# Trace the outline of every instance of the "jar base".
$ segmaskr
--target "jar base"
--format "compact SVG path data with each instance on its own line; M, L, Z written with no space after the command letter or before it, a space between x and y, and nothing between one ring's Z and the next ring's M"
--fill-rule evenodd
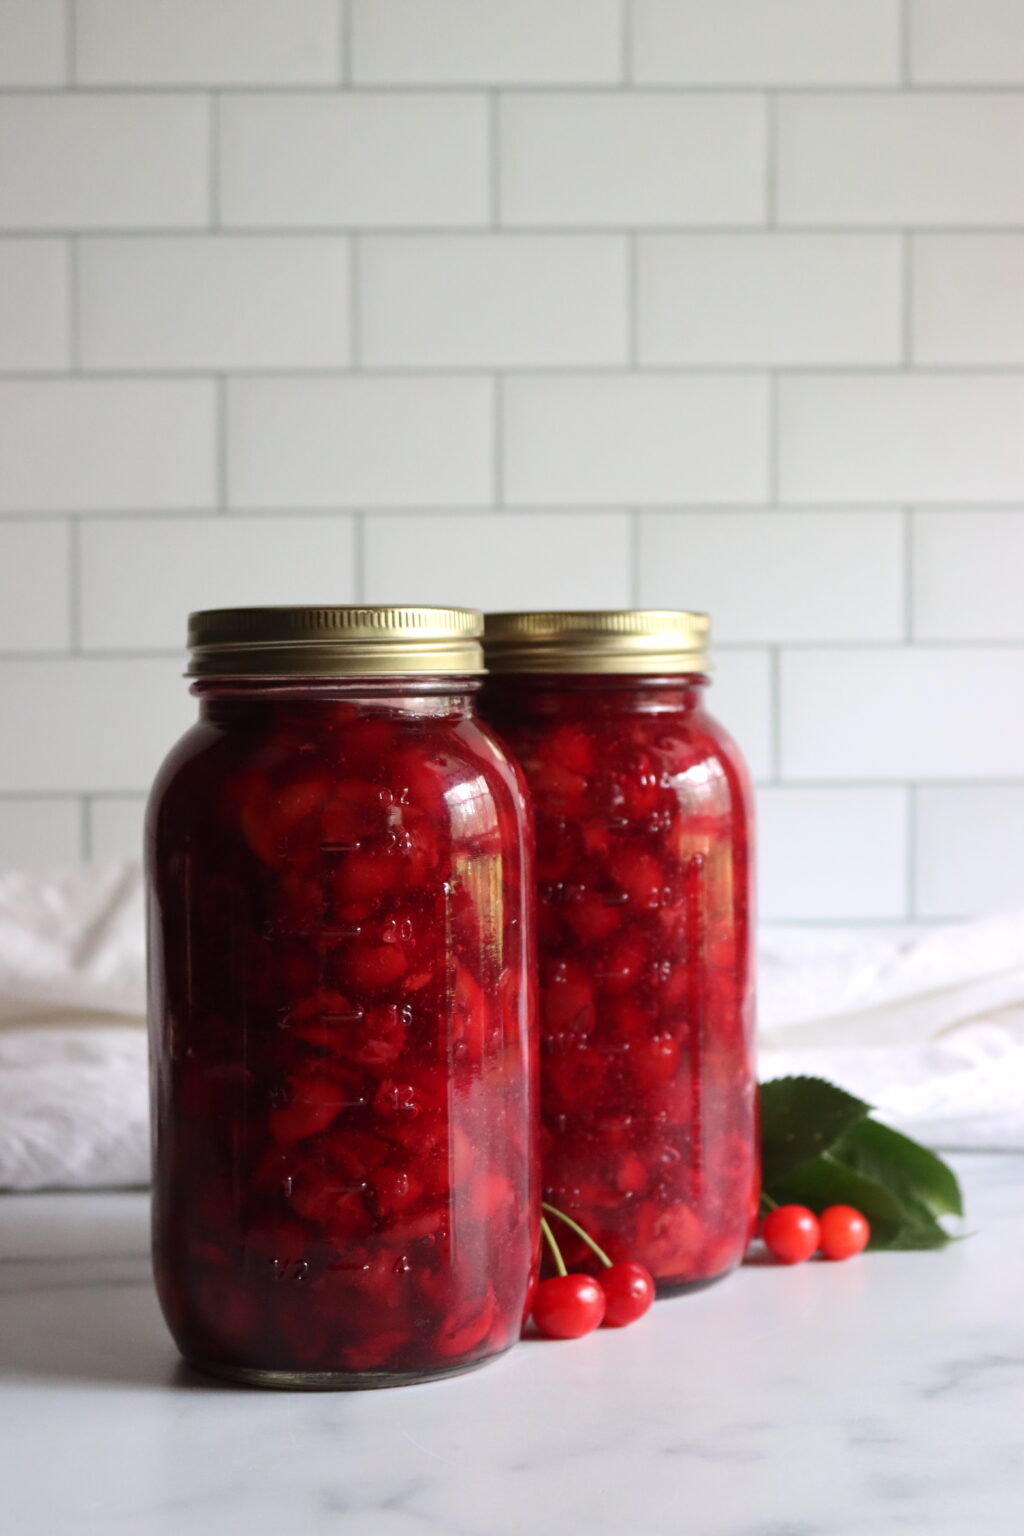
M671 1282L656 1281L655 1299L660 1300L695 1293L717 1284L734 1272L737 1266L733 1265L716 1275L691 1281Z
M406 1372L372 1371L359 1372L305 1371L288 1371L239 1366L186 1357L186 1364L203 1374L250 1387L281 1391L362 1391L423 1384L468 1373L501 1358L508 1349L479 1359L438 1369Z

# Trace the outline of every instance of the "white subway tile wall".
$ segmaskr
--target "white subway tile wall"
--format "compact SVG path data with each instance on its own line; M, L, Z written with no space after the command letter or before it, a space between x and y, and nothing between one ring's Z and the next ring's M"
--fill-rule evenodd
M40 871L78 862L83 848L83 809L77 797L0 800L0 846L5 867L13 870Z
M921 786L915 793L915 840L918 850L915 873L915 902L918 915L926 919L964 918L975 914L1020 908L1019 870L1024 866L1024 786L1019 784L990 786L944 785Z
M359 84L534 85L617 83L621 78L622 0L425 0L350 0L353 41L352 81Z
M750 225L762 222L766 197L766 107L762 94L688 94L636 90L594 93L506 93L499 102L498 206L501 218L510 225L630 227L686 225Z
M905 915L907 899L907 863L904 852L908 834L908 791L902 788L770 787L762 789L759 796L759 845L761 857L760 917L767 922L807 919L843 921L898 919Z
M20 519L0 521L0 653L8 654L68 651L72 644L72 552L73 535L67 519Z
M220 153L210 196L218 202L225 226L264 229L447 226L479 226L488 222L490 206L490 120L486 95L474 93L306 92L299 94L223 94L219 100L218 129Z
M631 605L631 521L628 513L528 513L382 514L368 520L365 532L364 595L369 602L415 602L426 589L441 604L477 606L494 611L531 607L627 607Z
M428 505L486 505L494 494L494 383L485 377L317 377L236 379L228 383L226 439L229 505L246 509Z
M0 510L13 513L62 511L76 513L214 507L216 497L217 393L213 379L162 380L136 378L120 380L72 375L27 381L0 379Z
M129 93L115 94L70 92L0 95L0 227L3 231L129 229L204 228L210 215L212 164L210 153L211 104L204 96Z
M645 83L702 86L707 84L765 86L894 84L900 79L900 0L769 0L635 0L633 55L635 80Z
M929 511L914 512L915 557L911 601L914 637L923 641L1024 641L1024 518L1014 511Z
M0 370L59 371L71 366L70 252L66 242L46 237L0 240Z
M1024 223L1024 98L1013 92L873 92L784 94L778 102L778 211L781 224L904 227L940 225L963 226Z
M64 0L0 0L0 86L60 86L65 80L67 45L66 36L67 6Z
M896 364L902 351L902 252L898 235L747 234L643 235L638 242L638 357L642 364L693 366L743 364L766 366Z
M911 0L910 77L916 83L938 85L1024 84L1024 10L1018 0Z
M349 516L211 516L207 517L91 519L79 530L80 635L86 651L175 650L181 645L182 593L194 608L311 602L351 602L355 594L354 524Z
M904 622L904 521L898 511L737 511L722 509L712 512L650 513L640 516L637 595L644 606L705 608L711 612L718 642L757 643L901 640Z
M75 79L82 85L162 86L335 85L342 78L342 16L335 0L180 0L75 0Z
M80 244L78 272L79 351L83 369L120 371L247 370L266 368L344 368L350 363L350 247L346 237L190 235L134 238L85 237Z
M360 246L360 358L366 367L487 368L625 366L629 361L628 249L626 236L472 234L461 236L367 236Z
M1015 0L383 0L0 0L0 868L122 856L139 848L145 790L161 755L195 713L180 671L187 610L238 602L432 600L493 606L692 605L711 609L718 643L710 702L744 749L760 789L762 915L773 922L903 924L1024 903L1024 8Z
M767 495L769 460L767 381L760 377L716 375L686 377L632 373L607 377L566 374L522 375L508 379L503 390L504 493L510 505L667 504L682 501L757 502Z
M96 796L87 801L85 833L87 853L91 859L102 860L138 859L142 850L145 807L145 796Z
M912 306L910 318L914 362L925 365L977 367L1024 364L1024 234L920 234L912 237Z

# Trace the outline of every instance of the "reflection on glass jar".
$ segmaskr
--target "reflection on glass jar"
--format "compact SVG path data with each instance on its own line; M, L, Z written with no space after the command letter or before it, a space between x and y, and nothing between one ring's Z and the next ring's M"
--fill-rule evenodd
M175 1339L186 1358L207 1368L269 1385L381 1386L465 1369L505 1350L517 1339L536 1265L537 1219L529 826L518 772L475 715L478 616L433 610L256 610L196 616L192 639L200 719L165 761L151 797L147 825L154 1134L154 1247L159 1296Z
M502 614L487 619L488 680L482 708L526 771L536 814L542 1056L542 1177L546 1198L578 1219L615 1259L637 1259L651 1268L661 1294L714 1280L741 1261L756 1216L758 1185L752 953L752 795L736 746L704 710L706 620L698 614ZM593 1265L584 1248L570 1243L568 1256L578 1268Z

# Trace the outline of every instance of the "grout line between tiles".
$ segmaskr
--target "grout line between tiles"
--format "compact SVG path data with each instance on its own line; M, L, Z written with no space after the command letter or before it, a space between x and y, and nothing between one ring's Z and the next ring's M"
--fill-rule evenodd
M1020 85L1016 77L1000 81L985 80L929 82L920 87L913 81L844 83L834 81L811 83L729 80L705 82L684 78L674 81L630 81L628 94L640 97L714 96L744 98L763 96L768 88L782 95L798 97L857 97L891 101L909 88L921 96L1013 96ZM587 81L502 81L498 87L491 76L474 81L353 81L352 96L480 97L493 88L518 97L614 97L623 95L623 81L604 78ZM80 96L120 95L196 96L208 88L208 82L116 81L81 83L72 82ZM231 95L261 97L326 97L338 94L338 81L290 81L269 84L264 80L235 81L218 87ZM0 96L41 97L60 93L60 84L17 83L0 86Z
M930 928L962 921L964 917L931 917L913 920L896 917L827 917L807 916L803 917L769 918L761 917L758 923L758 929L814 928L826 932L837 929L899 930L909 927Z
M598 365L572 363L501 365L504 375L523 379L564 380L591 378L628 382L635 377L681 381L720 378L746 379L771 377L814 382L825 379L873 380L878 377L909 382L926 376L961 381L1022 378L1023 365L922 366L907 370L900 364L778 366L763 362L746 364L651 364L640 362L634 367L618 362ZM209 366L91 367L78 370L75 376L83 380L118 381L205 381L222 366L214 360ZM440 362L433 365L401 363L360 367L359 376L384 380L403 378L433 380L476 378L485 380L492 371L487 365ZM354 371L343 366L301 365L275 367L260 365L231 367L232 376L254 380L291 380L344 379ZM35 383L59 381L68 377L67 368L0 369L0 383ZM1024 497L1007 503L998 497L978 497L993 504L1020 504Z
M357 233L353 233L350 238L349 251L349 316L350 336L349 340L351 361L350 366L355 372L360 372L363 349L362 338L362 260L364 255L361 236Z
M901 253L901 323L902 367L907 370L913 369L914 344L913 337L914 325L913 302L913 274L914 240L911 232L905 230L900 237Z
M765 99L765 225L773 229L777 223L778 191L778 98L777 92L769 92Z
M904 639L908 644L914 641L915 616L914 609L914 550L915 514L911 508L904 508L902 513L903 521L903 594L904 616Z
M67 271L68 339L69 371L78 375L81 370L81 236L73 235L67 241Z
M492 504L494 509L504 509L505 450L504 433L505 403L505 391L503 374L498 373L493 376L492 391L492 471L493 475Z
M491 230L500 229L502 220L501 171L501 100L499 91L491 91L488 95L488 221Z
M81 558L80 535L78 520L72 517L67 520L69 588L68 592L69 614L69 644L72 653L80 653L82 636L81 615Z
M900 74L899 87L905 90L911 87L913 83L911 79L911 25L910 0L900 0L899 28Z
M221 221L220 170L220 141L221 137L220 106L220 92L213 91L208 98L208 214L210 229L219 230Z
M366 580L366 558L365 513L357 512L352 515L353 598L356 604L365 602Z
M630 585L631 605L637 608L642 606L641 593L641 556L642 534L641 514L634 509L629 511Z
M780 454L779 431L779 398L780 390L778 371L773 370L767 376L767 500L772 508L776 507L779 499L780 477L779 470Z
M469 238L493 233L489 221L475 218L442 222L366 222L340 218L331 221L291 220L258 222L234 220L223 226L226 233L251 236L282 237L345 235L357 229L364 234L412 237L434 235ZM72 224L53 221L36 224L28 222L0 230L3 240L34 239L82 234L113 237L188 238L210 232L207 223L189 220L171 224L146 222L133 225L121 223ZM646 235L685 236L727 236L738 239L764 236L764 224L757 219L729 222L678 220L635 221L631 227ZM503 223L502 228L508 235L575 237L623 234L626 221L594 221L582 218L568 221L525 220ZM822 236L828 239L863 236L897 236L908 226L904 223L785 221L779 224L778 233ZM1024 232L1024 216L997 223L956 222L912 224L914 235L1000 237Z
M348 0L338 0L339 40L338 76L341 87L351 85L353 72L353 54L352 50L353 32L352 8Z
M916 857L917 834L916 827L917 803L917 787L913 782L906 786L907 805L906 810L906 884L905 901L906 911L912 920L917 916Z
M65 26L64 49L64 64L66 88L74 92L77 85L77 29L76 0L64 0L64 22Z
M781 755L781 735L782 713L781 688L781 648L773 645L770 650L771 745L771 765L773 781L779 784L782 780Z
M312 504L219 506L213 503L188 507L91 507L79 509L64 506L27 511L22 507L0 512L0 525L41 524L72 519L81 524L92 520L127 521L169 521L215 517L223 510L236 519L267 519L279 517L325 517L354 512L365 506L334 496L329 501ZM374 516L427 516L440 514L468 518L495 513L542 518L553 515L580 518L620 514L629 509L620 501L613 503L561 504L554 498L537 504L479 502L457 506L441 501L395 504L371 504ZM723 519L734 514L753 514L767 519L777 513L812 519L859 514L882 517L899 515L890 503L816 507L719 502L707 497L697 502L668 505L635 504L646 515L670 520L711 513ZM828 635L775 642L774 637L754 637L718 642L720 646L746 648L780 643L789 648L904 648L903 636L871 634L849 638ZM953 634L913 637L914 648L943 647L1021 648L1024 644L1024 626L1018 636ZM1023 519L1021 507L989 506L979 502L929 507L929 511L985 513Z
M215 491L216 505L213 510L217 513L228 512L229 504L228 425L228 382L225 374L221 373L215 377L215 449L216 463L215 467L216 483Z
M639 331L639 238L636 230L628 230L626 234L627 327L627 361L630 369L636 371L639 367L640 342Z

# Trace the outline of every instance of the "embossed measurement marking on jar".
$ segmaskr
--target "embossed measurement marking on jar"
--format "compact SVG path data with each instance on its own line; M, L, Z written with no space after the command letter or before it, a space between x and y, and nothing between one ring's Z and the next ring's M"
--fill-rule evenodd
M310 1262L305 1259L280 1259L275 1257L270 1260L271 1268L274 1280L279 1282L287 1280L297 1284L307 1280L310 1274Z

